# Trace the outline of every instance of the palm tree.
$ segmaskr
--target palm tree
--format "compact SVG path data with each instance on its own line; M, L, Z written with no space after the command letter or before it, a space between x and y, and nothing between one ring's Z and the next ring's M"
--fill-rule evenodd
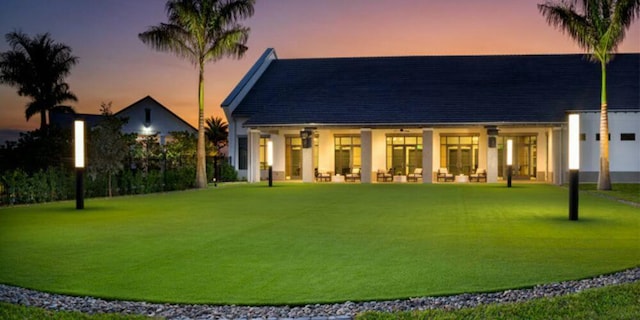
M600 153L600 168L598 180L598 190L611 190L611 183L609 165L609 134L607 108L606 79L606 65L613 58L613 54L617 49L618 45L623 41L626 31L630 26L635 18L640 14L640 0L568 0L557 3L548 1L538 5L539 12L545 17L548 23L566 33L582 48L589 52L590 60L601 63L601 84Z
M224 57L242 57L248 48L245 46L250 29L237 23L237 20L253 16L255 0L170 0L165 4L169 23L162 23L157 26L152 26L146 31L138 35L141 41L159 51L171 52L182 58L189 60L199 71L198 105L199 109L196 180L196 188L206 188L206 175L204 121L204 64L210 61L214 62Z
M228 124L220 117L216 117L212 116L206 120L206 129L205 133L207 138L213 145L216 153L222 148L227 145L228 139Z
M63 79L69 75L71 67L78 63L78 58L71 55L70 47L53 41L48 33L36 35L33 39L23 33L14 31L5 35L6 41L11 45L11 50L0 54L0 82L8 85L17 87L19 96L31 97L31 101L27 103L25 112L27 121L34 115L39 113L41 118L41 130L47 126L47 113L54 110L73 113L73 107L60 105L66 101L77 101L77 97L69 90L69 86Z

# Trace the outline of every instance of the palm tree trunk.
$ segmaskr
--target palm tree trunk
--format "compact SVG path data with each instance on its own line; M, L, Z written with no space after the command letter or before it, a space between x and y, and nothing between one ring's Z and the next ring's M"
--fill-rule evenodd
M204 114L204 61L201 61L199 67L199 114L198 129L197 152L196 175L196 188L204 188L207 186L206 169L205 141Z
M600 167L598 179L598 190L612 190L610 175L609 156L609 141L608 118L608 110L606 90L606 61L601 60L602 89L601 94L601 106L600 129Z
M41 122L40 129L44 129L46 127L47 123L47 112L46 110L42 110L40 111L41 117Z
M109 172L108 177L108 195L110 199L112 196L112 176Z

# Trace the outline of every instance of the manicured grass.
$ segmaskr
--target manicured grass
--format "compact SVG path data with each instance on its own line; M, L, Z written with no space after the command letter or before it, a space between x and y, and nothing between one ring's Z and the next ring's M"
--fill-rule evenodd
M544 298L522 303L505 304L501 305L496 304L458 310L447 311L443 310L432 310L412 312L385 313L369 312L359 315L356 320L384 320L393 319L412 320L423 319L438 320L461 319L528 319L532 320L539 319L588 319L592 320L601 319L605 320L620 319L640 319L640 282L635 283L590 290L576 294L553 298Z
M599 194L605 196L633 202L640 204L640 183L634 183L630 184L614 184L611 191L597 191L597 184L580 184L580 190L587 191Z
M548 185L524 184L508 189L502 185L482 184L463 185L381 184L278 184L272 188L261 185L229 185L205 190L109 199L87 199L85 211L75 211L73 202L68 202L0 209L0 282L47 291L118 299L223 304L291 304L356 300L387 299L477 291L491 291L562 280L582 278L640 265L640 212L638 208L584 193L580 197L580 222L568 221L567 189Z

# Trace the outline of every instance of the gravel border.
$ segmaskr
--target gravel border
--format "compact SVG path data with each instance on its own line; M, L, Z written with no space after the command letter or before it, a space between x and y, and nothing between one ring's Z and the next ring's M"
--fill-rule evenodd
M320 304L300 306L233 306L162 304L126 301L111 301L89 297L79 297L53 294L0 284L0 301L15 304L38 307L50 310L60 310L77 311L85 313L111 313L132 314L179 319L273 319L328 320L342 320L351 319L359 313L366 311L381 311L385 312L436 309L456 309L494 303L503 303L520 302L543 297L551 297L580 292L587 289L640 281L640 266L613 274L603 275L588 279L540 285L530 288L511 290L489 293L465 294L437 297L424 297L390 301L348 302L332 304Z

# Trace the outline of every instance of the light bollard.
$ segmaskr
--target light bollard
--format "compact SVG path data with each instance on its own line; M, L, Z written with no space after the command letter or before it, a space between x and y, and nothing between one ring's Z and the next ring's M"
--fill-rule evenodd
M272 171L273 159L273 143L270 139L268 142L267 140L267 154L268 174L268 186L272 188L273 182L273 175Z
M579 114L569 114L569 152L568 156L569 168L569 220L575 221L578 220L579 194L579 177L580 155L580 133Z
M84 181L83 174L85 167L85 125L84 121L80 120L76 120L74 123L74 152L75 160L76 182L76 210L84 209Z
M509 139L508 141L507 139L507 168L508 172L507 177L507 187L511 188L512 184L512 174L513 154L513 140Z

